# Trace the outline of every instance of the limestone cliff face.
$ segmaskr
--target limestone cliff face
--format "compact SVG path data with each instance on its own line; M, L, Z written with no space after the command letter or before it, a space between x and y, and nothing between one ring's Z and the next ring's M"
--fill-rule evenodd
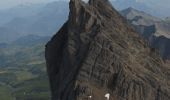
M52 96L52 100L89 100L88 96L92 96L91 100L103 100L107 99L103 96L107 93L111 94L110 100L170 100L170 76L169 78L170 72L168 66L164 66L162 60L153 49L150 49L145 41L135 32L131 28L124 19L111 5L108 0L89 0L89 3L87 4L80 0L70 0L70 12L68 20L62 27L56 35L51 39L46 46L46 54L47 68L51 86Z

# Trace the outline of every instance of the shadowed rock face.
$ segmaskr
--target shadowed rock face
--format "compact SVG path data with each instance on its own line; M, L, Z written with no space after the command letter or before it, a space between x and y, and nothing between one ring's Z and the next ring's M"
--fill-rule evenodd
M150 49L145 41L135 32L129 26L122 16L118 14L111 5L108 0L89 0L88 4L83 2L80 0L70 0L70 12L68 20L54 37L48 43L46 46L46 54L47 68L50 82L51 86L52 96L52 100L88 100L88 96L92 96L92 100L105 100L105 94L110 93L110 100L170 100L170 85L169 78L170 72L168 67L164 65L161 58L157 54L154 49Z

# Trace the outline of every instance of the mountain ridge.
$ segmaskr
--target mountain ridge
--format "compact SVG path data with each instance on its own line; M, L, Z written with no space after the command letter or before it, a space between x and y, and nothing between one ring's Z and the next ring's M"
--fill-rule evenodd
M105 99L104 95L107 93L110 93L110 100L122 100L126 99L133 100L169 100L170 98L169 94L170 92L168 77L169 72L168 68L164 66L164 63L159 55L154 51L156 50L150 48L144 39L136 33L124 18L113 8L108 0L89 0L89 3L85 3L80 0L70 0L70 11L68 20L66 22L53 38L47 43L46 48L45 55L46 59L47 67L51 88L52 94L52 100L86 100L90 95L95 100L101 100Z
M68 17L62 17L68 15L68 10L67 3L69 2L63 1L54 1L56 2L52 2L45 4L40 4L24 5L17 6L7 10L1 11L0 12L1 16L0 17L0 21L1 19L0 25L2 28L6 28L6 29L15 31L20 34L20 36L31 34L37 34L45 36L51 36L55 34L56 29L59 29L67 18ZM111 1L114 6L124 6L123 8L131 6L144 11L146 12L150 12L151 11L146 10L150 8L145 7L139 2L137 3L133 0L127 2L127 0L119 0L115 1ZM14 40L18 38L19 37L13 36L12 40ZM15 34L16 33L8 32L11 34ZM11 39L10 37L6 40L10 40ZM53 21L56 19L61 19L59 20ZM8 37L8 35L5 37L4 38ZM4 42L5 41L0 41L0 42ZM147 8L147 9L143 9L143 8ZM2 36L0 40L3 38ZM151 13L149 14L154 14L152 13ZM140 6L137 5L142 5ZM0 32L1 34L1 29ZM124 5L125 4L127 5ZM136 5L138 6L135 6ZM49 28L46 28L47 27Z

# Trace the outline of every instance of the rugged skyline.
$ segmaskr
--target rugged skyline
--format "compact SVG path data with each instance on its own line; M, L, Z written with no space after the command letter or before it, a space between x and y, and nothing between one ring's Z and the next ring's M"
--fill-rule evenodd
M70 1L68 0L0 0L0 9L7 8L18 5L22 4L33 3L41 3L45 2L60 1ZM169 6L170 2L170 0L162 0L164 1L160 0L133 0L134 1L144 3L148 5L156 7L160 7L161 10L163 6L164 9L166 6L166 8L170 8ZM109 0L112 1L119 1L117 0ZM133 1L131 0L127 0L125 1L130 1L128 2ZM119 0L122 1L124 0Z
M52 100L88 100L89 95L92 100L105 100L104 95L110 93L110 100L170 100L169 68L164 67L164 64L158 53L151 49L146 41L134 31L131 27L119 13L113 8L108 0L90 0L89 4L85 4L79 0L70 0L70 7L69 18L55 36L47 43L46 48L45 54L47 66L47 70L49 77L52 96Z
M136 9L144 11L153 15L158 16L164 18L170 16L169 12L170 8L169 3L170 5L170 0L162 0L164 1L158 0L110 0L116 9L120 10L130 7L136 8ZM38 4L47 3L55 1L61 1L65 2L66 1L70 1L68 0L28 0L30 1L26 0L6 0L4 1L0 0L0 10L5 9L7 9L18 5L22 6L25 5ZM89 0L84 0L87 1Z

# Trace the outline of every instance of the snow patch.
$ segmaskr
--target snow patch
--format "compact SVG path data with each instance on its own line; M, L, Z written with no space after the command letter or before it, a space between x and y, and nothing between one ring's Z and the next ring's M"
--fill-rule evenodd
M106 95L105 93L105 97L108 99L106 100L109 100L110 96L110 94L108 93Z
M90 2L88 1L90 0L81 0L84 1L86 3Z

